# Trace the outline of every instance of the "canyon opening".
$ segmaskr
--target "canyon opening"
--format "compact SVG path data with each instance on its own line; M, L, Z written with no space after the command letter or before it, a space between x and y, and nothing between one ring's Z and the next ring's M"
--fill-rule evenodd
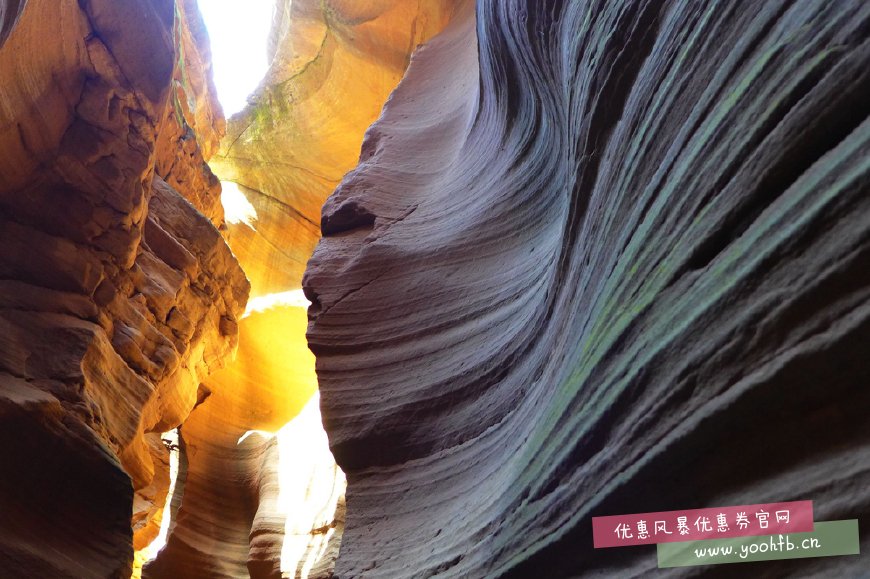
M280 579L467 577L858 577L865 573L870 501L870 127L870 4L857 0L767 0L758 3L619 0L0 0L0 435L0 579Z

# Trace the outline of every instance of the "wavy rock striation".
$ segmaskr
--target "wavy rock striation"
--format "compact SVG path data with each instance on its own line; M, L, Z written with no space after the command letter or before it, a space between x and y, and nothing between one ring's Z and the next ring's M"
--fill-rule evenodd
M319 209L342 175L353 166L366 128L375 120L386 98L399 82L416 45L440 31L454 12L446 0L416 2L295 0L278 3L270 44L271 68L245 111L233 117L219 150L210 162L224 183L224 200L232 194L245 211L240 214L230 202L226 211L227 238L252 284L250 307L239 321L240 343L236 360L205 382L211 396L193 412L180 431L187 464L182 468L183 498L172 523L166 547L143 571L145 577L215 578L300 576L329 577L341 535L344 477L330 456L312 398L318 389L313 360L305 339L307 301L300 290L304 265L319 237Z
M238 321L246 302L250 284L215 226L181 195L197 199L204 191L180 178L182 161L163 173L178 189L154 174L158 158L177 157L182 145L161 138L173 76L177 78L184 22L172 1L34 0L0 3L5 41L0 52L0 265L0 423L4 444L0 452L0 576L7 577L130 578L134 552L156 537L169 483L168 452L159 434L179 425L208 393L199 384L230 357L238 341ZM207 90L188 93L191 119L206 106Z
M365 129L374 121L390 93L401 79L414 48L442 30L452 15L452 0L424 0L417 2L386 0L284 0L278 2L269 45L271 68L245 110L230 119L226 138L210 163L222 179L238 183L259 217L253 229L244 223L230 224L230 235L235 250L252 283L254 296L301 288L302 273L319 237L320 209L325 199L355 163Z
M415 53L405 77L364 140L359 166L345 178L322 211L323 238L308 266L304 286L311 301L309 343L317 358L323 417L335 457L348 476L346 523L336 577L453 576L645 576L655 573L655 558L642 549L592 550L590 516L811 498L817 520L856 518L870 525L870 445L867 346L870 335L870 5L860 2L766 2L748 10L738 2L481 0L467 3L445 31ZM854 576L865 568L861 556L755 564L756 576ZM707 576L728 576L734 570L707 567Z

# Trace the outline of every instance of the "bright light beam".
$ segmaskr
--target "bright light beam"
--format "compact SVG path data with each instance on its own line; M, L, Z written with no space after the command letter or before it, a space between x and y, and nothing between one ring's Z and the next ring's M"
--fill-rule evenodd
M209 32L215 84L222 107L227 118L245 108L247 98L256 88L268 69L267 54L267 42L273 14L274 0L199 0L199 7Z
M255 229L255 223L258 217L255 207L250 202L237 184L230 181L222 181L221 201L225 212L225 220L229 223L234 224L243 223L252 229Z

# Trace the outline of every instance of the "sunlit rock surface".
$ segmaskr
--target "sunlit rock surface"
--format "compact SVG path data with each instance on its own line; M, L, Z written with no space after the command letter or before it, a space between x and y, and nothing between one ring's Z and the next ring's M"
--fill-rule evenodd
M3 44L0 48L0 427L4 442L0 455L0 574L5 578L64 577L85 578L130 577L133 552L153 539L169 484L168 451L159 434L180 424L206 393L199 385L230 357L238 341L238 317L243 313L250 285L215 225L154 172L161 132L178 66L180 13L165 0L32 0L24 2L0 2ZM190 118L203 108L188 94ZM165 175L172 180L179 174L178 165ZM195 190L173 180L186 194Z
M251 530L251 555L248 565L252 578L285 576L290 577L329 577L334 566L344 522L343 506L345 479L329 451L325 432L322 427L319 406L319 397L314 395L299 415L266 441L266 451L259 479L259 504ZM275 545L280 545L280 551L276 551Z
M163 123L158 138L155 171L203 213L218 227L224 225L220 183L206 161L215 153L224 134L226 125L220 104L217 100L213 79L209 39L195 0L176 0L176 24L173 32L176 49L176 60L170 92L170 103L166 108Z
M262 566L263 550L268 551L270 564L279 565L284 533L259 538L254 530L258 516L283 520L287 518L287 505L280 511L270 510L275 498L269 493L286 492L276 481L266 482L278 468L279 453L271 436L301 412L316 391L313 356L305 348L306 309L298 297L285 295L284 299L265 304L252 299L248 313L239 322L239 353L234 363L211 377L205 384L211 394L191 415L181 429L187 464L184 470L183 498L166 546L154 562L145 567L145 577L236 577L248 575L249 557ZM318 420L313 421L324 440L316 444L318 432L309 432L293 444L303 444L313 453L320 451L334 465ZM289 472L309 480L302 472L308 465L302 461ZM270 539L267 550L263 544Z
M165 548L144 570L145 577L278 577L327 577L331 571L341 534L344 478L330 455L317 412L314 360L305 339L307 301L301 290L302 270L319 237L319 208L347 170L354 166L365 130L376 118L390 92L399 83L414 47L440 31L452 15L452 2L351 2L297 0L278 4L270 45L271 68L248 108L232 119L219 151L209 162L224 182L222 196L229 242L253 285L247 314L239 321L240 345L235 362L206 381L211 394L180 429L187 459L182 500ZM301 444L307 447L286 475L288 446ZM287 432L304 432L296 424L303 419L310 429L290 443ZM317 499L324 486L341 490Z
M313 303L308 338L317 359L324 421L335 456L348 477L347 520L335 573L338 577L654 576L656 558L644 549L592 550L591 516L797 499L813 499L816 520L859 518L862 529L870 524L870 437L867 351L870 309L870 4L863 2L716 2L480 0L437 37L415 53L405 78L366 137L358 165L323 207L322 239L307 270L305 288ZM856 556L753 564L752 576L854 577L866 572L866 559ZM735 570L725 565L689 571L730 578Z
M272 64L263 82L251 99L251 105L231 119L219 151L210 162L221 179L239 183L259 216L254 228L230 224L230 235L234 250L252 283L254 296L300 288L304 267L319 237L320 206L348 170L356 164L364 131L377 117L387 97L401 79L414 48L444 28L453 11L453 0L398 1L394 0L280 0L268 46Z

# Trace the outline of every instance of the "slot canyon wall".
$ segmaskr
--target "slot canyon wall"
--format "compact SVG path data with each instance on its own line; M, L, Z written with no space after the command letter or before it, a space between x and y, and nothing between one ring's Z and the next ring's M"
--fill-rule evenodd
M134 551L157 536L169 484L169 452L160 434L179 425L208 394L201 382L229 359L238 342L237 321L247 302L249 283L218 229L222 224L216 179L203 160L219 144L222 113L210 85L207 47L191 33L199 16L194 2L35 1L3 3L0 60L0 378L0 426L4 440L0 456L0 574L4 577L130 577ZM185 72L181 54L185 53L194 70Z
M43 577L97 578L470 577L656 576L655 557L643 549L592 550L591 516L785 500L813 499L816 520L855 518L870 525L870 441L867 346L870 341L870 5L857 1L694 2L677 0L278 0L269 41L270 70L244 111L225 122L211 78L209 40L195 0L0 0L0 435L0 579ZM754 564L755 576L854 576L865 567L860 556ZM178 429L178 475L172 484L166 431ZM730 576L727 565L658 573ZM163 524L167 542L159 553L146 553ZM245 210L221 205L221 182Z
M341 534L344 477L330 454L320 420L314 362L304 337L307 320L301 282L304 265L319 237L319 209L342 175L355 165L363 135L402 76L415 47L441 30L453 13L451 2L279 2L270 47L271 69L248 110L232 120L229 136L212 81L208 36L194 0L134 1L1 2L0 94L3 161L0 170L3 347L3 433L30 441L3 451L2 503L17 523L1 528L0 576L129 577L157 577L326 576L331 573ZM220 184L208 161L254 205L253 219L224 219ZM179 468L173 483L166 431L179 426ZM151 545L162 525L169 539L157 558ZM75 537L73 529L88 526L92 533Z
M227 240L252 285L247 311L240 321L237 359L205 380L211 397L194 411L182 427L187 463L182 501L165 549L144 568L144 577L230 577L329 576L338 551L343 522L344 476L331 457L319 417L314 359L305 340L308 303L301 291L305 265L320 236L320 210L342 176L356 164L363 136L402 77L415 46L441 31L454 13L451 0L428 0L423 2L284 0L278 2L268 49L272 65L246 108L227 122L227 134L208 162L228 188L241 197L249 212L242 217L226 212Z
M863 2L720 2L479 0L441 34L416 52L403 80L366 136L358 167L347 176L323 208L323 234L303 282L312 304L308 339L317 361L323 419L335 457L347 476L347 519L335 576L342 577L636 577L657 576L655 556L642 549L592 549L591 516L812 499L817 520L859 518L861 529L870 525L870 425L867 421L870 329L870 4ZM758 563L745 572L755 577L854 577L866 575L866 556ZM657 572L733 578L734 565Z

